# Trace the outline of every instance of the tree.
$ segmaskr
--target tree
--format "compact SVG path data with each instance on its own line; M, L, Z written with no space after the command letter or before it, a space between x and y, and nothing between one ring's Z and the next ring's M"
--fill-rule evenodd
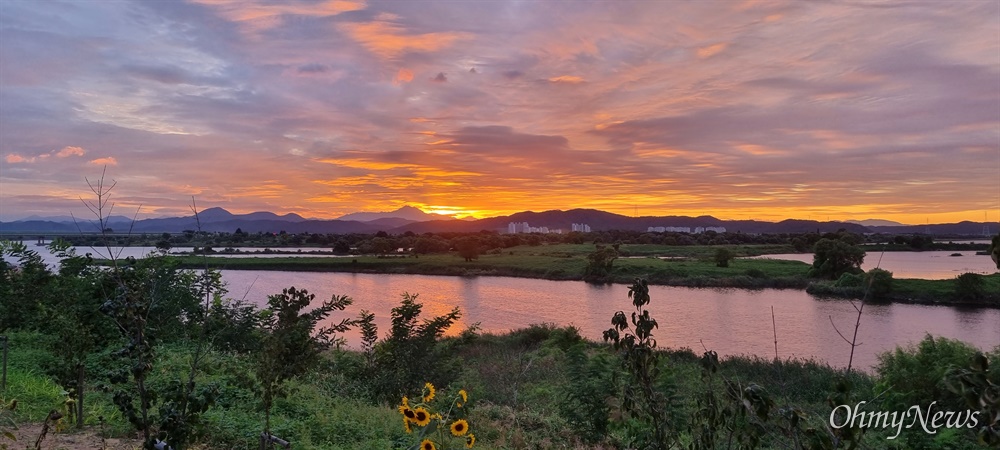
M438 364L439 361L450 356L447 352L442 354L437 344L445 331L461 318L461 313L458 307L443 315L421 320L422 304L417 301L418 294L403 293L400 305L392 309L390 314L391 326L388 334L381 342L373 343L378 334L373 320L361 315L360 322L367 344L374 349L371 379L375 388L373 392L380 400L398 399L404 393L420 386L423 381L430 380L436 384L445 385L445 378L453 378L455 374L449 375L445 372L455 367L449 364Z
M464 258L466 262L477 260L480 252L479 247L479 241L475 237L468 236L457 239L455 245L458 252L459 256Z
M815 252L813 266L808 273L810 277L822 277L834 279L845 273L862 273L860 268L866 254L861 248L838 239L821 238L814 246Z
M584 280L590 282L600 282L605 281L612 271L613 265L613 261L618 258L618 253L613 248L603 247L588 255L588 263L585 269L584 276Z
M335 296L310 311L303 314L302 310L310 306L316 295L291 287L283 290L281 294L269 296L268 307L264 310L263 329L264 334L256 370L256 377L265 413L264 432L270 437L270 415L274 400L285 395L283 388L286 381L307 373L318 362L321 352L329 347L334 340L334 334L347 331L353 324L352 320L344 319L338 324L316 330L317 325L336 310L342 311L354 301L348 296Z
M733 258L733 254L729 249L725 248L718 248L715 253L714 257L717 267L721 267L724 268L729 266L729 261Z
M162 253L168 253L172 246L169 240L164 239L156 242L155 246L158 251Z
M1000 232L997 235L993 237L990 247L989 252L993 261L996 263L998 271L1000 268Z
M871 298L879 299L884 298L892 292L893 276L892 272L878 268L874 268L865 273L865 283L868 287L868 291Z
M390 253L393 249L392 244L388 238L384 237L376 237L371 240L371 246L373 252L380 255Z

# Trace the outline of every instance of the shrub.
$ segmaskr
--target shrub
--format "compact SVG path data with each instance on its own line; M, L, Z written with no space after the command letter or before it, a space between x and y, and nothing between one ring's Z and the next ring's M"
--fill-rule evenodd
M964 273L956 277L955 282L955 294L958 299L963 300L977 300L982 299L985 295L985 291L984 287L985 281L983 276L975 273Z
M725 248L718 248L714 255L714 259L716 266L724 268L729 266L729 262L733 257L733 253L729 250Z
M767 274L763 270L752 268L753 269L748 269L745 273L748 277L758 279L768 278Z
M429 379L440 385L446 385L449 380L455 376L456 368L446 362L447 356L438 344L445 331L461 317L461 311L456 307L447 314L423 320L418 323L423 305L417 302L417 294L404 293L401 304L391 310L391 328L388 336L374 346L374 363L370 375L372 390L379 399L389 401L400 398L404 393L418 387L420 379ZM378 330L370 323L369 337Z
M893 278L892 272L874 267L865 274L865 282L868 287L869 298L884 298L892 292Z
M876 392L887 390L884 402L890 407L902 410L913 405L927 405L934 401L938 401L940 410L957 410L963 407L961 399L951 394L942 381L946 372L953 367L965 367L978 350L960 341L928 335L915 346L904 348L898 347L893 351L879 355L879 363L876 369L879 376Z

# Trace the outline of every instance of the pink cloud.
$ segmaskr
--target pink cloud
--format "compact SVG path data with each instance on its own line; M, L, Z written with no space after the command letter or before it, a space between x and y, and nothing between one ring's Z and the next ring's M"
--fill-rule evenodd
M561 83L576 84L584 82L584 80L582 77L570 75L564 75L560 76L549 78L549 81L555 83Z
M341 29L345 32L354 40L376 55L388 59L394 58L406 52L434 52L450 46L457 40L471 38L471 34L460 32L436 32L420 34L406 34L403 28L389 21L381 20L367 23L346 23L341 25Z
M278 2L274 4L263 2L224 0L195 0L195 2L215 8L219 15L226 19L240 24L246 27L248 31L257 32L274 28L283 25L287 18L293 16L316 17L326 17L335 16L345 12L355 11L365 9L366 5L365 1L351 0L333 0L312 4L285 2Z
M398 72L393 81L393 84L398 85L405 83L411 82L414 76L411 70L403 68L398 71Z
M83 148L75 146L66 146L55 155L61 158L65 158L71 156L82 156L87 152Z
M113 157L106 157L102 158L95 159L90 161L89 164L96 165L104 165L117 166L118 164L117 160Z
M18 154L13 153L6 155L5 160L9 164L27 163L31 163L35 162L35 157L30 158L26 158Z

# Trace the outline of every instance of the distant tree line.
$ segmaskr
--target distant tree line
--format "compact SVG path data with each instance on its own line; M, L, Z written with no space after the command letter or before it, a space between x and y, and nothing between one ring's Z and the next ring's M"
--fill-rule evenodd
M177 247L195 247L212 251L222 251L244 247L257 247L277 249L284 247L308 247L339 254L387 254L392 253L425 254L445 253L462 249L463 257L474 260L478 255L524 245L537 246L548 244L604 244L685 246L706 245L788 245L791 251L803 253L814 252L816 243L824 239L842 241L854 245L869 245L868 250L984 250L988 245L963 243L961 239L951 242L935 242L929 235L856 234L845 231L822 233L814 232L806 233L756 234L733 232L718 233L713 231L698 234L667 232L646 232L615 230L558 234L505 234L487 230L477 232L403 233L394 235L383 231L373 234L360 233L338 234L270 232L247 233L237 228L234 232L211 232L188 230L178 233L146 233L129 236L70 236L65 238L70 244L80 247L105 245L104 239L111 239L111 245L128 246L153 246L166 250Z

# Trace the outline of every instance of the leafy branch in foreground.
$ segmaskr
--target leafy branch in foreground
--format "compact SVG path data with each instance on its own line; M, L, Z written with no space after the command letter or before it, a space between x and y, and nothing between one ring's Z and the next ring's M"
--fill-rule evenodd
M657 321L651 317L648 310L643 308L650 303L649 287L644 279L636 279L629 290L629 295L635 308L630 320L623 311L616 312L612 319L613 328L606 330L602 335L606 342L610 341L620 356L624 367L629 374L631 382L625 384L622 409L626 412L635 414L637 419L646 423L642 430L652 429L652 435L637 438L642 441L641 447L657 448L664 449L670 447L673 433L669 428L667 420L667 397L659 387L659 382L661 371L659 354L655 350L657 345L652 333L653 329L658 327Z
M308 312L301 312L310 306L316 295L291 287L283 290L281 294L269 296L268 306L263 312L262 331L264 335L255 373L265 415L264 434L271 437L271 410L275 399L286 395L284 385L289 380L308 373L318 361L321 353L330 347L334 339L334 334L347 331L353 324L353 320L345 319L334 325L316 330L317 326L336 310L342 311L354 301L348 296L335 296Z

